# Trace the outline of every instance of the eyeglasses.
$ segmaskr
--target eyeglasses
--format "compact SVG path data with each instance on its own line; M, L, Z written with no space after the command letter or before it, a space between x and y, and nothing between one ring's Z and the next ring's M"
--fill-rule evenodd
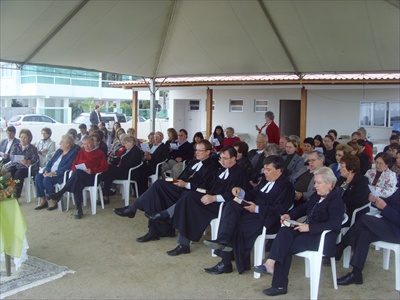
M208 150L204 150L196 149L195 152L203 152Z
M224 157L220 156L220 160L226 161L227 160L232 158L230 157Z

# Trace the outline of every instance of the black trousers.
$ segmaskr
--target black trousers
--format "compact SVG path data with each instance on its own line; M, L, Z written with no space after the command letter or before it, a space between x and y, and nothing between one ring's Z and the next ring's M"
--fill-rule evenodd
M16 194L15 192L16 198L20 198L24 182L24 179L27 178L28 174L28 168L23 168L19 169L18 170L16 166L11 166L8 170L11 174L13 179L19 181L16 185Z
M127 180L129 175L127 172L130 170L123 170L114 165L109 165L109 169L105 172L100 175L100 179L104 182L104 196L110 196L110 190L112 186L112 182L115 180Z
M94 184L95 174L89 174L82 170L75 170L74 172L73 170L71 177L67 180L66 184L60 191L60 193L64 193L68 191L74 193L75 202L77 209L81 209L82 208L83 196L83 189L87 186L91 186Z
M367 215L363 215L348 231L343 238L343 243L346 245L351 246L354 252L350 262L352 266L362 270L365 264L369 249L369 244L376 241L383 241L393 243L400 243L400 240L396 237L388 223L382 218L378 218L374 216Z

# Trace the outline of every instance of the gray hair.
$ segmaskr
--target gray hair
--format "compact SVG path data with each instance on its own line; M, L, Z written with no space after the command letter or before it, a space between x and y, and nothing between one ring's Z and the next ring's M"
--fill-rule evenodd
M260 133L259 132L258 137L262 136L260 137L264 137L263 138L266 144L267 142L268 144L268 135L264 133Z
M121 140L123 142L129 142L133 143L134 146L136 143L136 139L132 136L128 134L125 135L124 134Z
M316 153L318 161L319 160L323 160L321 161L325 162L325 157L323 153L315 150L314 150L310 152L309 156L314 153Z
M365 128L364 127L360 127L357 131L361 133L362 135L366 135L367 133Z
M296 141L298 146L300 146L300 137L296 135L289 135L288 140L294 140Z
M275 155L280 156L281 154L281 152L279 146L275 144L268 144L265 149L264 151L264 155L266 156Z
M272 111L268 111L265 113L265 117L267 117L271 120L273 121L275 117L273 112Z
M70 148L74 148L73 147L75 143L75 140L72 135L68 134L64 135L61 138L61 140L66 140L66 141L70 147Z
M323 182L327 184L331 184L332 187L334 187L337 181L337 179L331 168L327 167L321 167L314 172L314 177L318 175L321 175Z

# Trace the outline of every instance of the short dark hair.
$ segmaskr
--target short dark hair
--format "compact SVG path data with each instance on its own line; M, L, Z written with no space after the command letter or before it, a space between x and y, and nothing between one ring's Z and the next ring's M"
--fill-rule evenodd
M334 129L330 129L328 132L328 134L333 133L335 137L336 139L338 135L336 130Z
M180 129L179 132L183 132L186 136L188 136L188 132L184 129Z
M389 145L389 149L396 150L398 152L400 152L400 144L396 143L392 143Z
M95 109L101 108L100 107L100 105L95 105Z
M79 125L79 129L87 129L87 125L83 123Z
M231 146L236 147L234 146L238 147L238 148L237 152L242 154L242 156L246 157L248 153L249 147L247 143L243 141L238 141L232 144L234 145Z
M388 165L392 162L392 158L391 157L388 153L384 152L381 152L377 154L374 159L376 161L378 158L382 158L385 164Z
M331 140L333 143L334 139L330 134L328 134L324 136L326 137L324 138L327 138Z
M263 163L264 165L273 164L274 168L277 169L283 170L284 166L284 159L280 156L275 155L271 155L267 157L263 160Z
M52 130L49 128L47 127L45 127L41 130L45 132L50 136L52 135Z
M314 139L315 138L309 137L308 137L304 139L303 144L309 144L314 147L315 146Z
M102 141L104 137L104 134L102 130L98 129L94 131L93 134L96 134L100 136L100 140Z
M360 160L357 156L353 155L345 155L340 159L340 163L344 163L346 168L348 171L352 171L356 174L360 172Z
M391 135L389 139L389 141L395 141L399 142L399 136L397 135Z
M16 128L13 126L11 125L7 127L6 131L13 132L15 135L16 131Z
M361 139L359 139L356 141L359 146L361 147L365 147L366 145L366 141Z
M224 146L220 151L220 153L224 152L228 152L230 156L230 158L234 157L237 158L237 153L236 149L235 149L231 146Z
M91 123L90 128L94 130L98 130L99 129L98 125L94 124L92 124Z
M196 144L203 144L205 148L206 152L207 150L211 151L213 147L211 143L207 140L203 139Z

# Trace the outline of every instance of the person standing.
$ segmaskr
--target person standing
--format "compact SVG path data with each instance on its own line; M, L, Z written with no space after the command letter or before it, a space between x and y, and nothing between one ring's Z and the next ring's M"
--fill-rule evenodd
M274 143L278 145L279 145L280 136L280 132L279 128L274 121L275 116L273 112L268 110L265 114L265 123L261 128L256 125L256 129L260 134L265 128L265 133L267 134L269 143Z
M90 120L91 124L96 125L98 125L101 121L100 106L98 105L96 105L94 110L91 112L90 116Z

